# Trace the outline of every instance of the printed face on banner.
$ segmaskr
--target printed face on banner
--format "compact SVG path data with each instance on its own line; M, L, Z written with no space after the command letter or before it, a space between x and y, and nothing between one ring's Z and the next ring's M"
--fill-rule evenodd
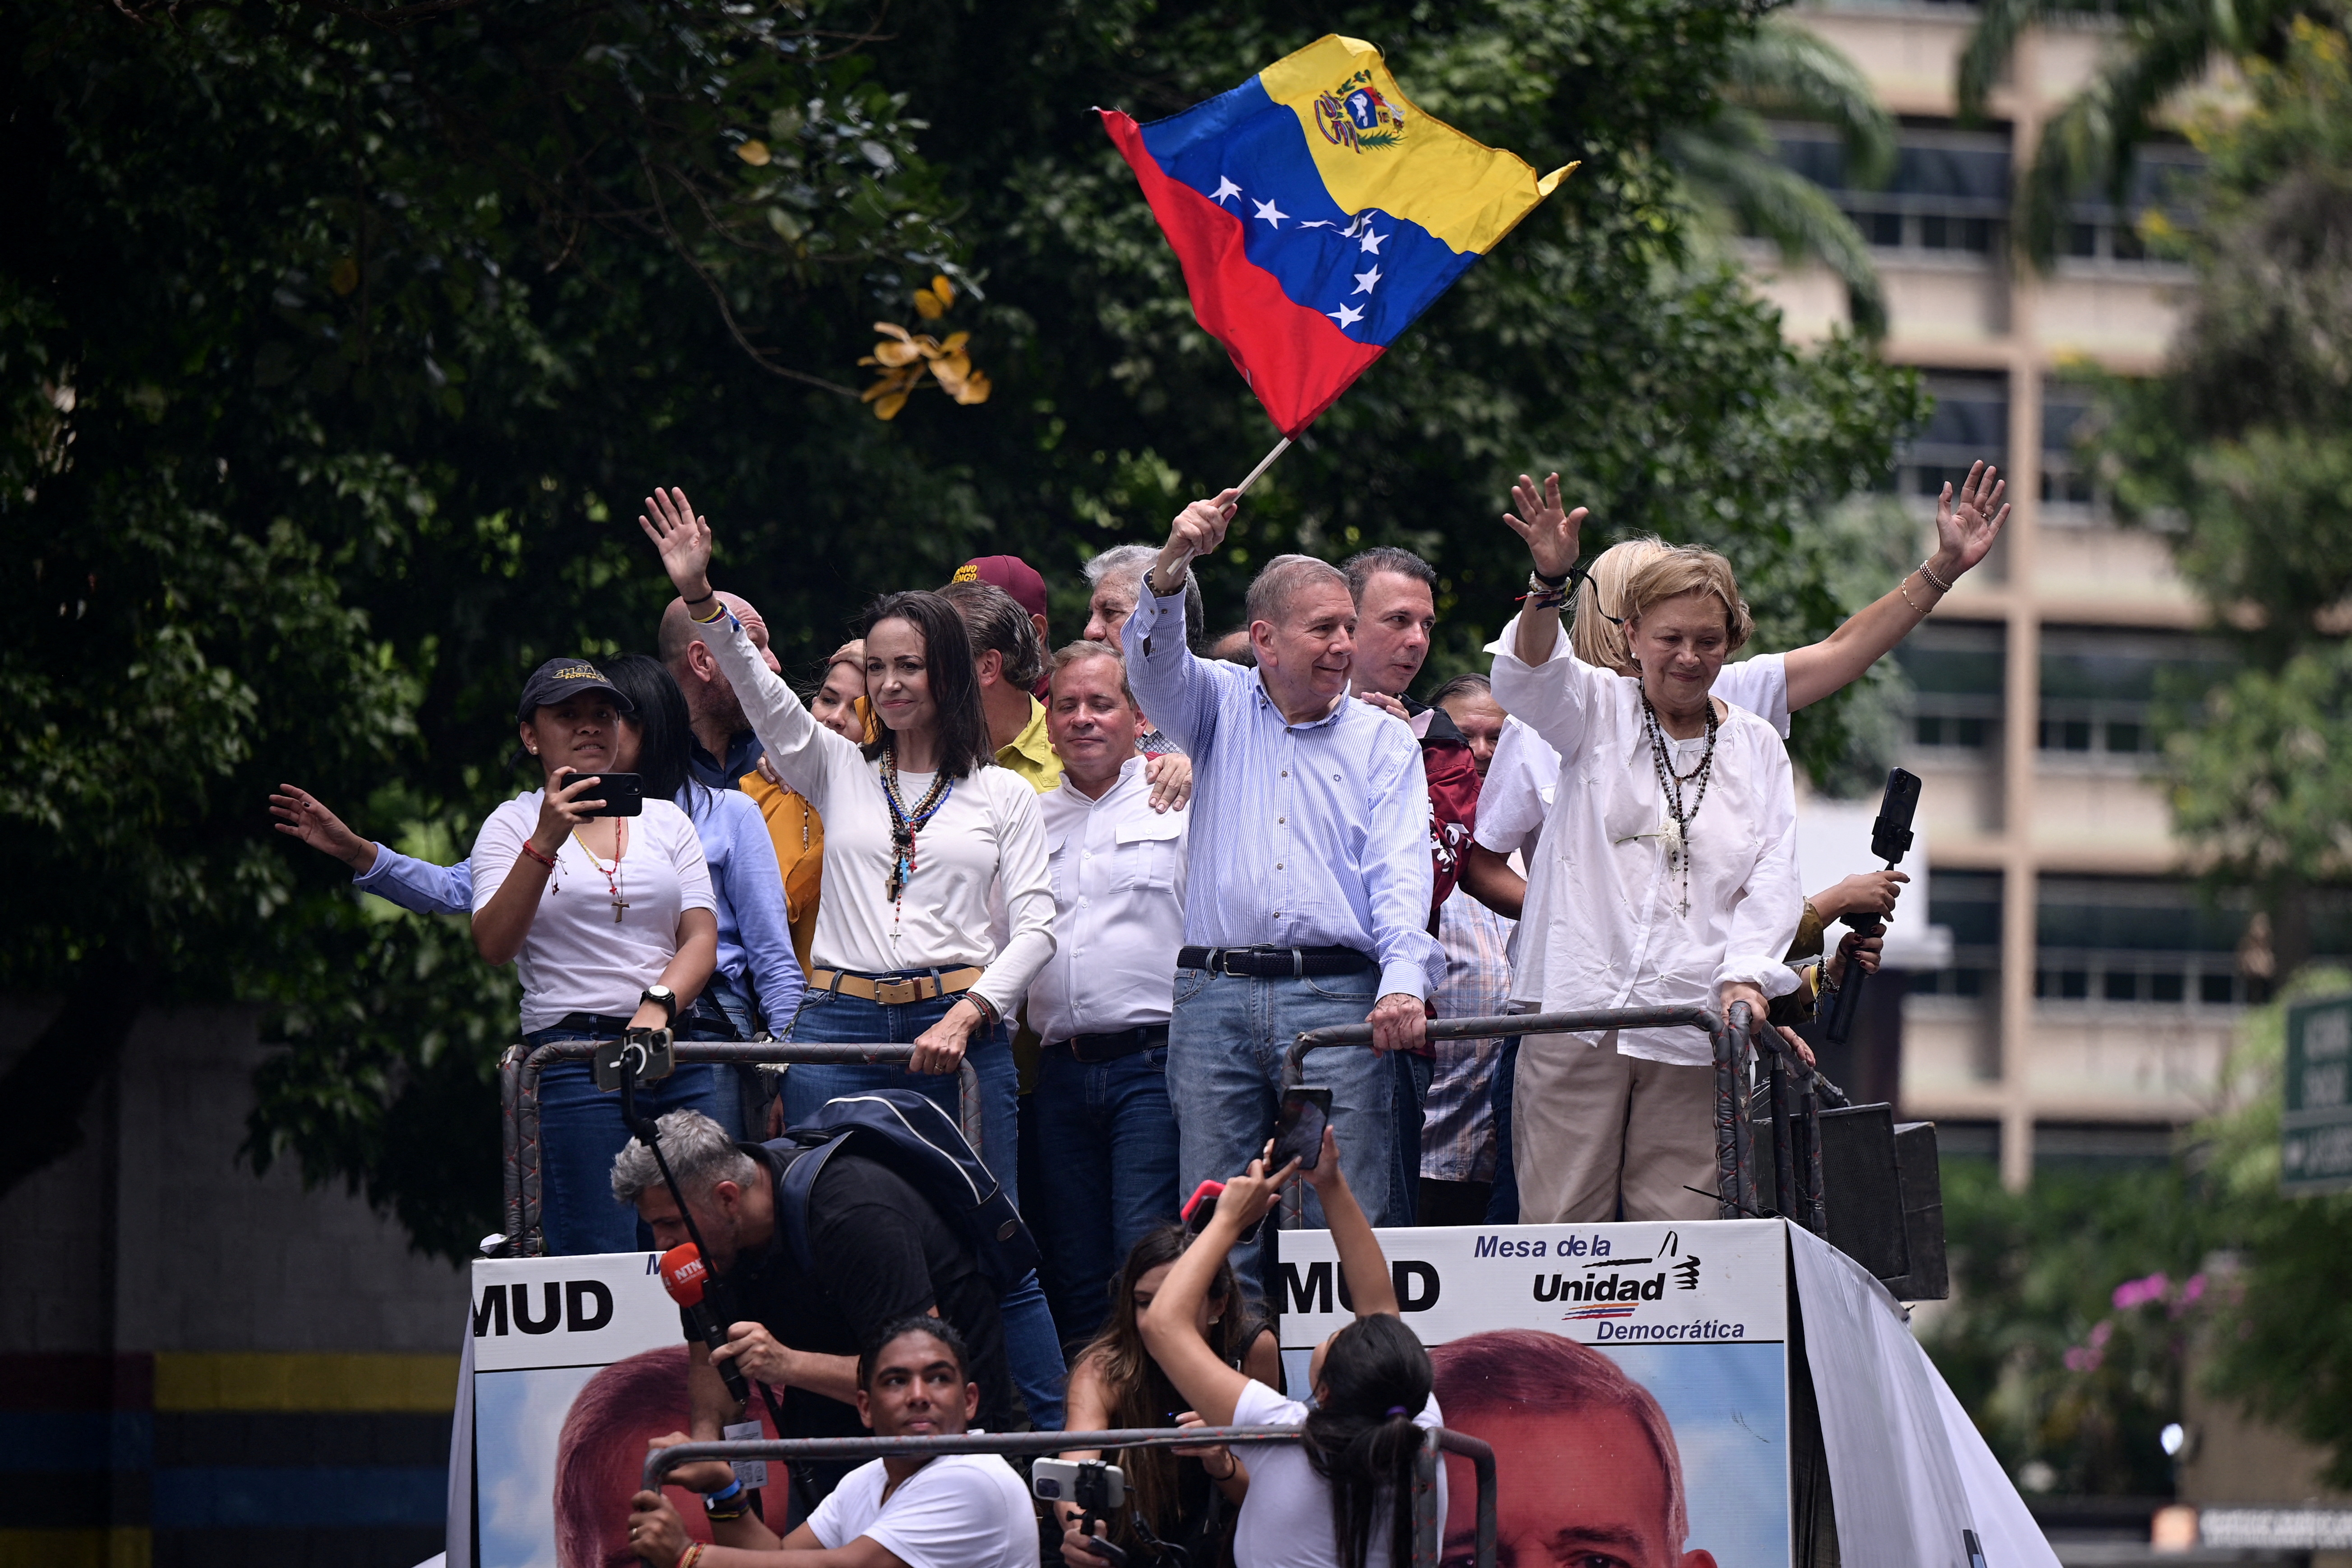
M634 1560L627 1549L628 1499L637 1489L650 1440L688 1427L688 1355L676 1307L662 1288L656 1254L630 1254L477 1262L474 1267L475 1445L480 1568L596 1568ZM708 1525L692 1495L674 1487L668 1492L694 1538L708 1540Z
M1487 1441L1496 1453L1499 1561L1507 1564L1574 1564L1581 1568L1781 1568L1790 1562L1786 1243L1776 1221L1389 1230L1380 1233L1406 1321L1430 1349L1444 1426ZM1351 1320L1328 1232L1284 1231L1273 1285L1279 1294L1286 1372L1300 1390L1314 1345ZM1475 1542L1475 1476L1466 1460L1448 1459L1447 1568L1467 1568Z

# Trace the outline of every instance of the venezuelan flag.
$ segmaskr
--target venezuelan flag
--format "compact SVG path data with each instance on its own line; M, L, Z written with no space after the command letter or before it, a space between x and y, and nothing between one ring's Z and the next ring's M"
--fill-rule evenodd
M1467 138L1410 103L1371 45L1333 34L1284 58L1236 89L1180 114L1142 127L1122 111L1099 110L1181 261L1199 322L1223 343L1286 437L1302 431L1482 255L1490 250L1576 166L1538 177L1525 161Z

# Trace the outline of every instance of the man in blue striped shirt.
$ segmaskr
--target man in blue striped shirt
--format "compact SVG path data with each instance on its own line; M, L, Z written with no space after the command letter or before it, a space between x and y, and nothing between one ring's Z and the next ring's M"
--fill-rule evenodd
M1381 1055L1423 1043L1426 996L1443 973L1442 953L1427 931L1432 893L1426 784L1412 731L1349 696L1356 612L1346 579L1330 564L1301 555L1277 556L1252 582L1246 607L1255 669L1194 658L1184 622L1189 563L1221 545L1238 497L1230 490L1181 513L1122 632L1131 685L1145 711L1194 758L1196 773L1183 948L1178 959L1167 1078L1181 1132L1180 1188L1236 1174L1259 1151L1276 1122L1284 1053L1300 1030L1370 1022L1375 1050L1337 1047L1307 1057L1307 1081L1332 1089L1332 1123L1348 1182L1368 1214L1382 1212L1391 1178L1390 1070Z

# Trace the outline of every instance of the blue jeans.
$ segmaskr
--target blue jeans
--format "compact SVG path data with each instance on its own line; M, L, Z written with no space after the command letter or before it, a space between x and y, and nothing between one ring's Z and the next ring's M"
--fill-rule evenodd
M1138 1240L1150 1230L1178 1219L1178 1140L1167 1085L1167 1049L1154 1048L1100 1064L1080 1064L1065 1047L1046 1047L1035 1088L1028 1099L1035 1128L1034 1169L1042 1184L1028 1218L1043 1249L1048 1297L1065 1344L1090 1340L1108 1315L1108 1288Z
M1034 1271L1004 1296L1000 1304L1011 1371L1038 1429L1060 1428L1066 1369L1045 1293ZM955 995L893 1005L812 987L792 1023L790 1040L849 1045L910 1044L954 1006ZM802 1125L830 1099L874 1089L906 1089L925 1094L960 1121L961 1075L918 1075L894 1064L802 1064L791 1065L783 1074L781 1093L786 1128ZM1016 1100L1017 1076L1008 1032L1003 1026L972 1038L966 1053L978 1079L982 1114L982 1158L1017 1207L1019 1204Z
M634 1136L622 1120L620 1094L597 1090L588 1062L565 1060L547 1068L540 1077L540 1160L541 1181L541 1220L547 1251L555 1257L652 1249L652 1240L634 1211L613 1199L610 1183L613 1163ZM635 1094L640 1115L658 1116L680 1109L698 1110L721 1124L734 1138L742 1135L737 1072L723 1063L681 1063L669 1078L640 1088ZM526 1035L526 1047L599 1036L558 1026Z
M1418 1224L1417 1205L1424 1105L1435 1068L1434 1058L1406 1052L1391 1054L1393 1154L1388 1205L1384 1213L1371 1216L1376 1226L1404 1227Z
M1513 1086L1521 1037L1514 1035L1505 1040L1495 1070L1490 1094L1496 1146L1496 1172L1486 1218L1487 1225L1517 1224L1519 1220L1519 1203L1512 1154Z
M1371 968L1340 976L1263 978L1227 976L1195 969L1177 970L1167 1079L1180 1133L1179 1191L1188 1194L1203 1180L1223 1180L1244 1171L1272 1132L1276 1119L1285 1054L1301 1030L1363 1024L1374 1002L1380 973ZM1361 1046L1311 1051L1304 1060L1304 1081L1333 1090L1330 1120L1346 1180L1364 1212L1376 1220L1387 1210L1392 1163L1392 1068L1380 1054ZM1254 1293L1262 1286L1260 1245L1234 1249L1234 1265ZM1305 1195L1307 1225L1322 1227L1320 1204L1309 1189Z

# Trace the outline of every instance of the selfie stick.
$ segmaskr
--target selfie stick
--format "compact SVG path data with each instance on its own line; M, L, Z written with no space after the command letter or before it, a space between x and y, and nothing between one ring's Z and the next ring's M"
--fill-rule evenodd
M1922 785L1917 776L1899 767L1890 770L1880 812L1874 823L1871 854L1891 870L1897 867L1914 842L1912 827ZM1826 1031L1827 1041L1843 1045L1850 1034L1866 976L1857 953L1850 954ZM1883 935L1885 921L1874 914L1850 912L1841 917L1842 921L1863 938Z

